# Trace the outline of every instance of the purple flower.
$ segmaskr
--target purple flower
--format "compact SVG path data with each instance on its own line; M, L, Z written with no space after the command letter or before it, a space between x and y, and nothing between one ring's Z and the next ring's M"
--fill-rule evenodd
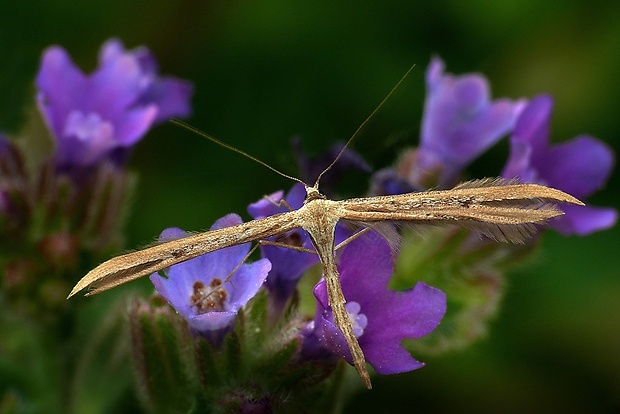
M345 144L341 142L337 143L330 147L328 151L315 158L310 158L303 152L301 140L298 136L292 139L292 146L301 174L302 180L307 183L313 184L321 173L335 160L342 150ZM353 150L346 148L336 163L321 178L321 190L326 194L330 194L336 186L338 180L345 171L353 169L367 173L372 171L371 167L368 165L360 154Z
M266 259L261 259L253 263L240 264L249 252L250 242L212 252L170 267L165 278L155 272L150 278L158 292L186 319L193 330L211 338L217 338L231 326L239 310L258 292L271 268L271 263ZM229 214L215 222L211 229L217 229L243 223L237 214ZM160 240L169 240L186 236L187 233L177 228L168 228L161 233ZM239 266L227 282L226 279L237 266Z
M262 257L268 258L272 264L272 269L267 280L266 285L279 308L282 306L294 291L298 281L308 269L319 262L318 255L286 248L261 245ZM276 204L283 200L283 191L278 191L256 202L249 205L247 211L255 219L270 216L275 214L289 211L285 205L280 207ZM268 240L303 248L314 250L310 237L305 230L299 228L268 239ZM299 209L303 204L306 193L304 186L300 184L295 184L284 199L292 209ZM336 231L336 243L341 242L349 236L350 232L339 224Z
M425 188L420 187L414 188L403 176L396 168L388 167L374 172L371 177L370 187L368 193L370 196L402 194L415 191L423 191Z
M37 98L40 109L57 145L56 163L60 166L90 166L111 155L114 151L132 146L146 133L153 123L170 114L185 115L189 111L187 102L192 87L187 83L164 78L156 78L154 63L150 55L140 49L136 52L123 52L121 44L114 39L103 45L100 58L100 66L90 75L85 75L73 62L65 50L57 45L45 50L39 72L36 78Z
M585 135L579 136L570 141L561 144L550 146L548 141L553 100L549 95L540 95L531 100L520 116L510 139L511 153L502 175L507 178L517 177L526 182L539 183L560 189L580 199L584 199L603 186L612 170L614 159L611 149L595 138ZM584 235L610 227L614 224L617 218L616 209L584 206L560 206L566 215L550 221L550 225L562 233Z
M367 360L379 374L392 374L410 371L422 367L424 364L414 359L401 344L402 340L408 338L419 338L429 333L437 327L446 312L446 298L444 292L420 282L412 289L402 292L389 290L387 286L394 268L393 253L388 243L376 233L372 232L353 241L344 248L338 266L342 288L347 301L347 307L353 323L354 331ZM343 335L333 323L333 317L329 307L325 283L323 280L316 285L314 292L318 304L315 319L311 322L305 335L304 348L306 355L317 356L319 346L332 353L344 357L348 362L353 363Z
M142 72L143 91L138 100L138 105L156 104L158 108L155 122L159 123L167 120L172 117L185 117L191 114L190 99L194 88L190 82L170 76L158 76L159 69L156 61L150 50L144 46L138 47L130 51L126 51L122 42L117 39L109 39L101 48L99 58L101 66L112 63L124 56L131 56L137 60Z
M409 180L416 186L427 181L427 175L439 175L438 182L440 187L451 186L455 184L462 169L511 130L520 111L523 107L524 103L501 99L491 102L488 81L478 73L459 76L444 73L444 62L435 56L431 62L426 72L427 93L421 131L421 141L417 156L416 168L412 171Z

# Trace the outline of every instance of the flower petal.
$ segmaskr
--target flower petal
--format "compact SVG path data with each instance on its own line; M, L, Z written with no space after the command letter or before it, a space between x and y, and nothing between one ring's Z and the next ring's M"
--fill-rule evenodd
M511 139L518 139L527 142L532 148L532 153L536 156L543 153L547 146L550 128L550 119L553 108L553 99L548 95L542 94L532 99L524 108L516 122Z
M172 117L186 117L191 113L190 98L193 92L193 86L190 82L170 76L157 77L158 65L150 50L144 47L139 47L130 51L126 50L122 42L117 39L111 39L102 46L99 59L102 66L112 64L119 59L128 57L136 61L140 69L140 97L136 104L143 105L156 105L158 110L155 122L165 121Z
M351 353L344 336L332 321L325 318L315 318L315 324L313 333L318 340L320 347L324 348L337 355L345 359L348 363L353 364Z
M225 311L223 312L209 312L191 316L188 320L191 327L201 332L216 331L227 327L231 325L237 313L230 311Z
M162 242L171 241L169 240L174 240L186 237L190 234L189 233L177 227L172 227L166 229L160 234L159 239Z
M126 111L121 119L117 119L117 124L115 140L123 147L127 147L136 143L152 126L156 119L158 112L157 106L153 105L150 105Z
M390 291L387 287L394 265L390 246L383 238L373 231L355 240L345 247L338 265L343 292L348 303L355 302L360 305L359 314L366 317L367 323L362 335L358 340L367 360L379 373L388 374L409 371L424 365L415 359L401 346L401 341L406 338L418 338L427 334L438 325L446 311L446 298L443 292L420 282L411 290L404 292ZM351 357L342 333L334 326L329 312L328 297L324 279L313 289L317 302L317 313L314 320L314 334L321 345L333 353L345 357L350 364ZM311 335L306 338L308 352L317 354Z
M211 273L223 277L227 277L234 268L241 263L249 251L251 242L238 245L232 246L212 252L207 255L200 256L203 260L207 261L204 265ZM218 219L210 229L213 230L229 227L243 223L242 218L238 215L233 213Z
M156 104L158 108L157 118L155 122L161 122L166 121L172 117L188 117L191 113L190 99L193 93L193 86L190 82L180 79L172 77L160 77L151 83L148 88L144 91L140 98L140 103L145 104Z
M519 113L523 107L523 103L506 100L491 101L488 82L483 76L476 74L457 76L443 73L443 62L435 57L427 70L427 92L421 130L420 151L416 168L423 170L441 170L440 186L452 185L464 167L495 143L513 127ZM417 177L418 173L410 176Z
M536 166L540 174L550 186L559 188L578 198L585 198L603 186L610 174L614 163L612 150L604 143L590 136L578 136L573 140L553 146L546 151L543 161Z
M557 230L563 234L568 235L574 234L584 236L594 232L612 227L616 223L618 215L617 209L609 208L605 208L586 206L561 206L566 215L557 218L550 221L550 226Z
M369 319L365 332L360 341L368 360L376 371L383 374L403 372L418 368L423 365L412 357L407 358L401 351L400 340L407 338L416 339L426 335L437 327L446 311L446 295L440 290L419 282L413 289L405 292L393 292L389 300L383 299L383 308L378 300L372 307L367 303L362 303L363 309ZM389 319L389 327L384 323Z
M408 372L426 366L423 362L418 361L410 355L408 351L397 342L390 341L370 346L366 346L367 350L365 352L366 358L378 374L387 375Z
M37 99L40 109L55 136L60 136L66 119L71 110L82 107L85 99L83 95L86 83L86 77L73 62L65 50L57 46L51 46L44 51L40 68L35 81L38 90Z
M266 279L268 274L272 267L271 262L267 259L261 259L251 263L246 264L238 269L233 275L230 282L230 287L227 289L230 293L229 303L237 310L239 306L243 305L256 295Z
M85 92L89 99L85 105L84 112L93 111L101 114L104 118L114 120L123 116L124 112L137 103L140 95L143 91L144 87L142 80L142 73L137 60L130 56L126 55L122 55L109 61L93 73L88 84L88 88Z
M99 60L100 65L104 65L117 58L123 55L129 55L137 59L140 65L142 72L149 76L158 73L158 66L155 58L148 48L141 46L127 51L122 41L116 38L111 38L104 43L100 49Z
M125 53L125 49L124 45L120 39L116 38L111 38L104 42L100 49L99 54L99 64L104 65L109 63L120 57Z
M285 207L278 207L275 203L280 202L283 198L284 192L280 190L260 199L260 200L250 204L247 208L248 213L255 219L261 218L265 217L270 216L279 212L284 212Z
M558 145L548 146L549 125L553 103L552 99L545 94L534 98L522 112L511 138L511 154L502 174L506 178L517 177L524 181L546 185L562 190L582 200L604 185L610 175L614 161L613 152L607 145L593 137L585 135L579 136L572 140ZM616 220L617 213L615 209L574 206L561 206L566 214L549 222L551 226L562 233L583 235L612 226Z
M158 293L162 296L174 307L177 312L187 319L192 315L190 304L188 300L192 293L191 285L193 285L194 281L188 278L184 278L179 273L178 280L173 280L169 277L165 278L155 273L149 277Z
M524 182L538 182L538 172L532 165L532 157L533 147L526 140L513 136L510 142L510 156L502 173L502 177L509 179L518 178Z

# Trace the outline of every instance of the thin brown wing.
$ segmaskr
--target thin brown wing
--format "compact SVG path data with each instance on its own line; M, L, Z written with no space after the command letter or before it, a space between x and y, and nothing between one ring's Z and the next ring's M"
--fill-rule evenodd
M390 196L383 196L345 200L340 203L342 219L364 222L391 220L415 223L438 224L454 224L473 229L496 240L516 243L520 243L536 231L535 225L564 213L555 206L559 203L567 203L583 205L581 201L559 190L535 184L520 184L500 179L485 179L463 183L451 190L431 191Z
M86 275L75 285L68 297L72 296L84 289L89 288L87 295L94 295L122 284L153 273L203 254L231 246L266 238L299 227L297 210L259 219L233 226L201 233L151 246L145 249L115 257L101 264Z

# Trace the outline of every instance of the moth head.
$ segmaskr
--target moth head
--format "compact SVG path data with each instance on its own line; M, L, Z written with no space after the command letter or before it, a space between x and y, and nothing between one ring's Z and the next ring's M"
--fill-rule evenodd
M306 192L306 197L304 201L304 205L311 201L318 199L326 199L326 196L320 192L317 186L307 186L306 184L305 188Z

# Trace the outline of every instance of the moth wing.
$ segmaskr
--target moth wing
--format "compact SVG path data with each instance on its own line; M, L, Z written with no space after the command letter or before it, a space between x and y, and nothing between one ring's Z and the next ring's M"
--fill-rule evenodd
M85 289L89 289L88 295L94 295L128 282L151 274L179 263L210 252L231 246L262 239L299 227L298 222L298 215L296 211L292 211L228 227L196 234L180 239L169 241L154 245L145 249L115 257L99 265L84 276L74 287L68 297L72 296Z
M341 202L341 218L348 220L362 222L394 221L408 224L447 225L455 225L470 229L502 242L522 243L537 231L536 225L544 224L546 220L564 214L556 205L560 203L584 204L581 201L559 190L535 184L521 184L501 179L485 179L465 182L450 190L441 190L402 194L393 196L382 196L345 200Z

